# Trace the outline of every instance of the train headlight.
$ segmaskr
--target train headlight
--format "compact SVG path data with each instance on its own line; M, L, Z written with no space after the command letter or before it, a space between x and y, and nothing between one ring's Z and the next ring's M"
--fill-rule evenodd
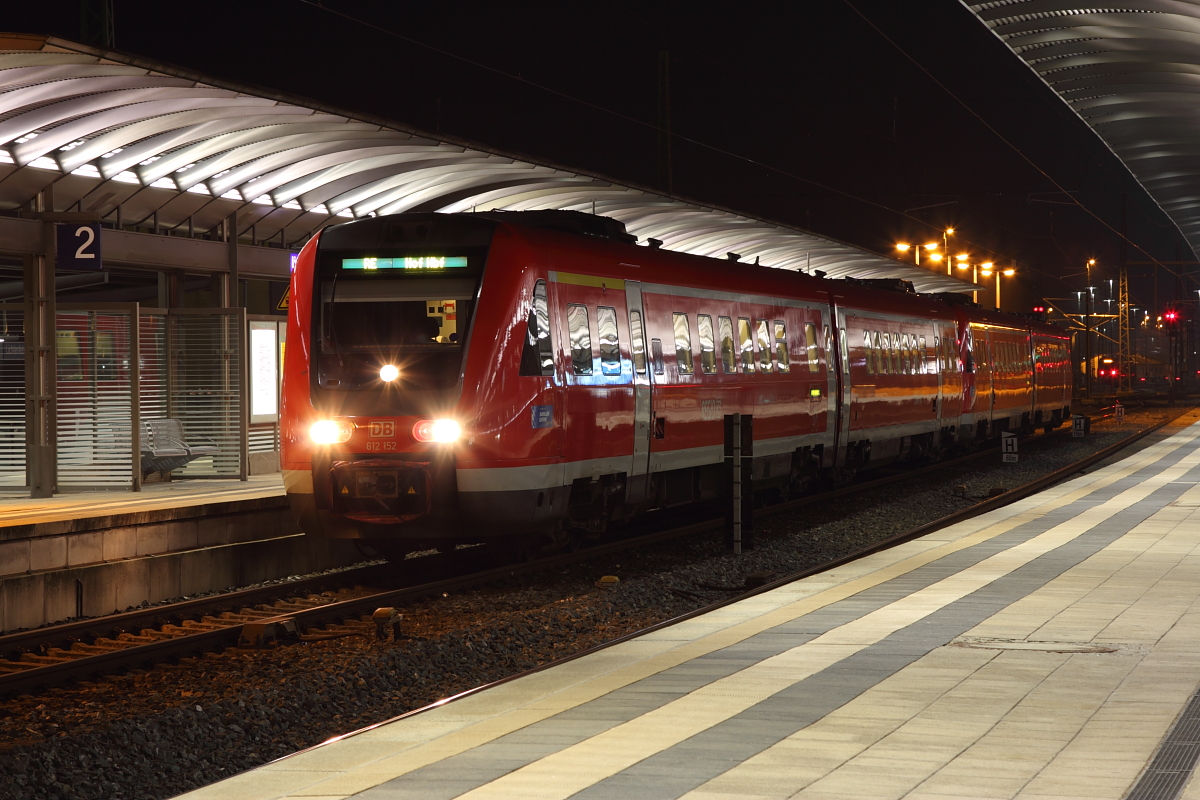
M416 423L413 428L413 438L420 442L452 443L458 440L462 435L461 427L456 421L449 419L440 419L436 420L422 420Z
M334 419L332 420L322 420L314 423L310 429L310 437L314 443L321 445L338 444L349 441L353 434L354 428L352 423L344 419Z
M380 368L379 373L380 379L385 382L391 382L395 380L399 377L399 369L395 366L391 364L387 364Z

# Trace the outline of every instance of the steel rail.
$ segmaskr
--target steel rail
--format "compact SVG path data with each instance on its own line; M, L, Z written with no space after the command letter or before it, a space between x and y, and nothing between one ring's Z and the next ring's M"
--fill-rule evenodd
M722 527L722 520L705 520L661 531L600 544L574 552L484 570L303 609L257 620L291 619L303 627L314 627L451 591L459 591L503 579L576 563L593 557L615 553ZM23 693L236 645L245 622L239 621L228 626L30 668L0 676L0 697ZM301 586L327 586L350 571L146 609L0 637L0 653L11 652L11 641L44 643L78 636L80 632L160 626L165 617L194 616L206 609L228 610L248 607L249 599L298 594ZM849 562L1021 499L1108 457L1187 413L1187 408L1178 415L1131 435L1096 453L1041 478L835 560L780 579L646 629L652 630L722 605ZM991 448L965 457L755 510L756 517L770 516L839 497L861 493L995 454ZM485 552L472 553L475 548L443 556L429 556L440 561L474 561ZM389 565L376 565L362 569L385 573Z

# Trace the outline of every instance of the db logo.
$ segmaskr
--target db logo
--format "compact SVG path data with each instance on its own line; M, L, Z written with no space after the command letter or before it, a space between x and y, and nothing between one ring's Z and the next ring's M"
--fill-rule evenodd
M370 438L395 438L395 422L391 420L372 420L369 424L368 429Z

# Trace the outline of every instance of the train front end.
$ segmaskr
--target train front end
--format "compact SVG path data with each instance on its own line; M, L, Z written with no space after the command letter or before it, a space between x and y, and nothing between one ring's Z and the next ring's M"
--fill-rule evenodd
M459 411L463 369L494 223L432 213L363 220L327 228L303 249L292 277L282 409L282 464L288 498L301 529L312 535L366 540L386 555L453 543L457 529L455 460L465 424Z

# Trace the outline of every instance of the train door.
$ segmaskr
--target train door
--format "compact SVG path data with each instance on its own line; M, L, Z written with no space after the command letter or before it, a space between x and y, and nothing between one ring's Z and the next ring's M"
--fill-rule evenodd
M835 399L833 450L836 460L834 466L841 467L845 466L849 435L851 394L852 389L849 351L845 310L831 304L831 319L834 324L833 336L836 341L830 351L828 359L829 373L829 396Z
M980 421L984 423L985 437L991 431L996 399L996 376L993 345L991 331L987 329L981 328L974 331L977 397L976 406L976 426Z
M652 405L651 374L642 301L641 282L625 280L626 302L628 308L635 405L634 415L633 459L630 477L648 474L652 429L651 425Z

